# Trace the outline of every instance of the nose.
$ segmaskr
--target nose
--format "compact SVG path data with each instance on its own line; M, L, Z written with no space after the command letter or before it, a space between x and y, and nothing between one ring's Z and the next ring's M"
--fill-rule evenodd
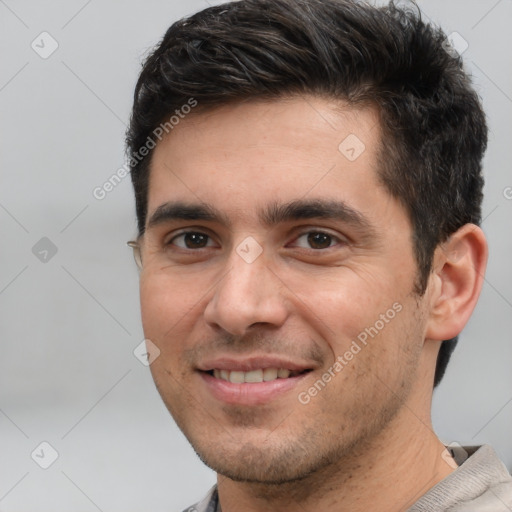
M205 321L212 327L217 330L221 329L234 335L242 336L253 326L279 327L284 323L288 315L285 299L283 292L285 288L279 277L269 268L268 262L262 253L255 261L249 262L243 259L235 250L229 260L228 269L223 278L217 284L212 297L207 305L204 313Z

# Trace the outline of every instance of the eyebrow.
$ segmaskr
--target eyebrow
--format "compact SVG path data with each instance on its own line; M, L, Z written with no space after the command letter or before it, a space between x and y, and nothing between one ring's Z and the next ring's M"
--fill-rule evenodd
M167 202L157 207L148 220L148 228L168 222L179 220L197 220L204 221L219 222L223 224L230 225L229 219L222 213L213 207L205 203L192 204L183 202Z
M339 221L348 224L370 236L375 236L376 230L368 218L361 213L340 200L327 200L319 199L307 200L301 199L282 204L272 203L258 212L259 221L267 227L271 227L281 223L309 219L325 219ZM206 203L189 203L178 201L174 202L167 202L157 207L148 220L148 228L168 222L179 220L192 220L216 222L223 224L229 228L232 224L228 217L216 208Z
M263 223L270 227L279 223L298 220L317 219L324 219L340 221L344 223L352 225L357 228L370 232L374 231L372 223L360 212L351 207L341 200L318 200L298 200L282 204L273 203L260 214L260 218Z

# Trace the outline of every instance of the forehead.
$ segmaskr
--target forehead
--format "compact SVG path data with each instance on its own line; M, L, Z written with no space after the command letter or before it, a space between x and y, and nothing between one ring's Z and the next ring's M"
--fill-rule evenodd
M343 103L316 97L303 96L269 101L253 101L228 105L208 111L195 113L181 120L157 146L152 157L148 204L149 214L169 199L202 201L241 213L247 212L253 204L262 207L264 203L287 202L310 196L351 201L357 208L358 192L364 192L371 203L372 196L385 193L378 181L376 174L381 137L377 111L373 107L355 108Z

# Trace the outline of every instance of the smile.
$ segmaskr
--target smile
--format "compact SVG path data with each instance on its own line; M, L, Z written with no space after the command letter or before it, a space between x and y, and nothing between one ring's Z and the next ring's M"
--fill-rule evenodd
M250 406L255 406L267 404L294 391L299 393L299 384L313 371L310 369L292 370L284 368L277 368L262 368L245 371L238 370L216 369L198 372L210 396L222 403L227 405Z
M265 368L263 369L257 369L245 372L243 371L234 371L215 369L209 372L207 372L215 378L237 384L248 383L257 383L273 381L277 379L285 379L299 375L307 371L296 371L283 368Z

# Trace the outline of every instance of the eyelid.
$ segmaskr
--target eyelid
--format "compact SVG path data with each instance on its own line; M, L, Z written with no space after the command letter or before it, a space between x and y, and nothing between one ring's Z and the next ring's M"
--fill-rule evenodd
M326 234L338 243L323 250L331 249L335 247L339 244L349 245L350 241L348 237L338 233L334 234L330 229L324 228L315 227L311 226L306 228L300 228L300 231L294 234L292 242L285 245L287 246L291 243L295 242L299 237L312 233L319 233ZM321 249L310 249L317 252Z
M340 243L346 245L350 243L350 238L337 232L335 233L328 228L312 226L302 226L297 228L295 233L293 233L293 239L284 246L287 247L292 243L302 236L312 233L322 233L327 235L338 243L323 250L331 249ZM180 236L190 233L197 233L205 235L217 245L220 245L215 234L210 229L203 226L199 227L193 226L187 226L174 231L173 231L166 236L163 243L165 246L170 245L173 240ZM213 248L210 246L198 249L183 249L197 251L201 249ZM310 249L316 252L321 251L318 249Z
M203 227L199 228L195 228L194 226L188 226L183 228L179 229L168 234L164 239L163 245L165 246L172 245L179 248L185 250L192 250L197 251L201 249L210 249L213 247L209 246L197 249L185 249L175 245L171 242L178 237L191 233L197 234L201 234L206 236L212 241L219 246L215 236L211 233L209 229Z

